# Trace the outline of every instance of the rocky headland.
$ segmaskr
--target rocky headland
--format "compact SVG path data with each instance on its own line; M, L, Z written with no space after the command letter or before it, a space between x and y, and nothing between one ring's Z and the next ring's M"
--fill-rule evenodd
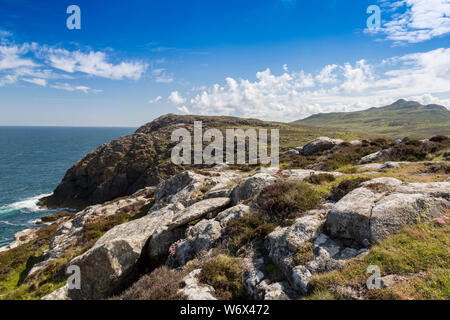
M250 119L166 115L140 128L133 134L100 146L71 167L52 196L42 199L41 204L50 207L69 207L79 209L76 213L63 213L43 218L41 227L17 233L16 241L0 250L0 294L7 299L177 299L200 300L233 299L448 299L448 294L450 191L449 137L438 136L422 141L411 139L394 140L377 137L358 139L340 134L332 136L298 137L304 129ZM170 160L171 147L170 134L175 128L184 127L192 131L193 120L202 120L204 127L234 128L243 127L280 128L281 144L280 168L270 168L257 165L176 166ZM370 291L366 284L368 278L367 267L376 265L381 269L381 287ZM68 289L66 270L69 266L78 266L81 273L81 289Z

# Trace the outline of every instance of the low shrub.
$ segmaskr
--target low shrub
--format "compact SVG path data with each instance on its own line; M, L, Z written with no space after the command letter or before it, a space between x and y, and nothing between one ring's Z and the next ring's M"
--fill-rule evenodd
M217 297L222 300L236 300L245 298L245 292L243 284L243 270L240 259L231 257L226 255L221 254L207 261L206 261L199 276L201 282L212 286L215 290Z
M359 187L360 184L364 182L369 180L369 178L359 177L355 179L353 179L343 180L343 181L339 183L339 185L333 187L331 191L331 193L328 197L328 200L335 202L339 201L341 199L346 195L355 189Z
M314 174L309 177L304 181L306 181L313 184L319 185L323 183L324 182L331 182L336 180L336 179L332 174L324 173L322 174Z
M230 220L225 229L225 235L221 245L228 249L233 254L237 253L238 250L250 242L255 240L264 238L275 229L275 225L271 223L267 215L259 212L252 212L254 213L247 214L239 218Z
M310 261L314 259L314 247L313 243L309 242L307 242L298 247L297 251L294 256L294 260L297 266L298 265L305 265Z
M323 198L324 194L305 182L291 181L280 181L263 189L256 199L256 206L263 212L269 215L271 220L280 223L285 219L295 217L292 213L298 214L314 208L318 205Z
M182 271L169 269L165 265L156 269L149 274L143 276L130 287L117 297L113 298L115 300L180 300L184 297L178 294L178 290L183 287L183 279L186 274Z

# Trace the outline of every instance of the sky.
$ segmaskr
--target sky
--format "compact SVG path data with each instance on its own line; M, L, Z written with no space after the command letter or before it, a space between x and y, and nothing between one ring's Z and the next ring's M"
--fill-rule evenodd
M0 125L85 126L139 126L167 113L189 114L226 115L281 121L294 121L316 113L351 111L386 105L400 98L418 101L425 104L435 103L450 107L450 0L411 0L397 1L375 0L190 0L140 1L96 0L0 0ZM70 4L80 7L80 29L68 29L67 22L74 12L66 13ZM379 6L381 20L378 28L368 28L367 20L373 14L366 11L371 4Z

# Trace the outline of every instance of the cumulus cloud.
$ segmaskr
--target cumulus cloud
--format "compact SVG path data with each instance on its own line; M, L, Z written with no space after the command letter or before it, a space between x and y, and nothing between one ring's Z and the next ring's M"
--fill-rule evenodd
M186 114L190 114L190 113L189 109L185 106L180 106L182 107L177 107L177 110L182 113Z
M445 35L450 33L450 1L446 0L411 0L393 1L381 0L381 4L383 8L383 12L393 12L392 16L388 19L379 30L371 31L365 30L370 33L384 33L387 39L400 43L416 43L425 41L437 37Z
M290 121L321 112L352 111L389 104L400 98L415 97L421 101L431 101L448 106L448 100L436 96L450 96L450 48L441 48L435 50L393 57L382 62L369 63L365 59L350 63L328 65L318 70L317 74L306 73L302 70L282 73L278 75L272 73L270 69L256 73L256 80L227 78L224 84L216 84L194 95L185 106L195 113L217 115L232 115L282 121ZM176 104L185 104L184 99L177 91L170 100Z
M168 98L168 100L177 105L182 104L186 102L186 99L181 96L178 91L173 91Z

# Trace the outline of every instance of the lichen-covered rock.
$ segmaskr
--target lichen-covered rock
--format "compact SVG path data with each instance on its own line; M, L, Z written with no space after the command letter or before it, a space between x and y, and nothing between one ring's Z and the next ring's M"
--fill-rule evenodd
M138 262L141 257L142 250L150 237L159 228L170 223L174 217L176 213L182 210L183 206L179 204L171 204L165 207L157 209L156 208L143 218L119 225L110 230L97 241L93 248L72 260L69 265L75 265L79 267L81 272L81 290L75 289L69 291L69 297L73 299L102 299L114 294L118 290L123 289L139 272L140 266Z
M276 178L272 174L263 172L258 172L247 179L233 190L232 195L233 204L238 204L240 201L249 199L253 197L259 193L263 188L276 182Z
M377 178L361 184L359 188L352 191L343 198L329 211L325 226L329 234L334 238L354 240L366 246L395 233L403 226L429 220L440 215L450 207L450 186L449 182L431 183L405 183L393 178Z
M239 218L247 214L251 211L249 206L243 204L239 204L237 205L232 207L221 212L217 215L215 219L220 222L222 228L225 228L230 220Z
M157 134L151 135L137 133L119 138L103 145L88 154L72 166L67 172L65 176L52 195L41 200L41 204L50 207L65 207L81 209L89 205L103 203L126 195L130 195L147 186L154 186L167 177L176 173L179 168L170 162L160 160L158 149L165 145L164 140L167 138Z
M271 233L267 237L265 243L266 248L268 251L269 256L272 260L283 272L287 277L291 277L291 271L295 266L294 258L293 256L301 245L314 239L318 235L318 231L321 224L321 218L315 215L309 215L304 217L298 218L292 226L283 228L278 227Z
M219 222L214 220L202 220L192 227L188 228L187 233L187 238L192 244L195 253L199 253L211 249L215 243L220 237L222 228Z
M373 153L363 157L358 161L360 165L361 164L364 164L372 162L380 161L388 159L388 158L391 153L391 149L384 149L386 150L381 150L377 152Z
M305 145L303 147L300 152L301 155L308 156L315 155L320 152L323 151L331 149L337 145L343 143L343 140L337 139L332 139L328 137L319 137L309 142Z
M303 295L307 294L307 286L312 276L311 272L304 266L300 265L293 268L291 277L292 281L292 284L295 289Z
M306 264L307 269L313 274L323 273L339 269L350 259L357 257L366 253L368 249L359 249L351 247L348 247L337 241L330 238L326 234L321 234L314 240L314 259Z
M260 283L260 289L264 294L264 300L292 300L297 298L299 296L291 288L287 282L281 282L271 283L265 280Z
M6 251L27 243L33 240L37 234L38 228L31 228L29 229L25 229L16 233L14 236L15 240L11 243L3 247L0 247L0 252Z
M68 296L68 285L66 285L45 296L40 299L42 300L70 300L70 298Z
M52 261L56 259L66 250L75 244L85 231L85 227L87 222L105 218L120 213L137 211L147 204L151 201L149 198L154 188L152 186L138 191L129 197L99 205L90 206L83 210L75 214L73 218L61 224L52 237L50 242L49 249L44 256L44 260L41 262L34 265L27 275L27 279L46 266Z
M415 194L393 193L385 197L376 204L372 211L372 215L370 221L370 241L373 243L388 236L393 234L404 226L423 221L428 221L433 218L440 216L446 209L450 208L450 202L443 198L427 196L423 194Z
M178 293L187 300L218 300L215 296L215 292L214 288L210 286L205 284L201 284L198 280L198 276L202 269L196 269L183 279L184 284L185 282L185 287L179 290Z

